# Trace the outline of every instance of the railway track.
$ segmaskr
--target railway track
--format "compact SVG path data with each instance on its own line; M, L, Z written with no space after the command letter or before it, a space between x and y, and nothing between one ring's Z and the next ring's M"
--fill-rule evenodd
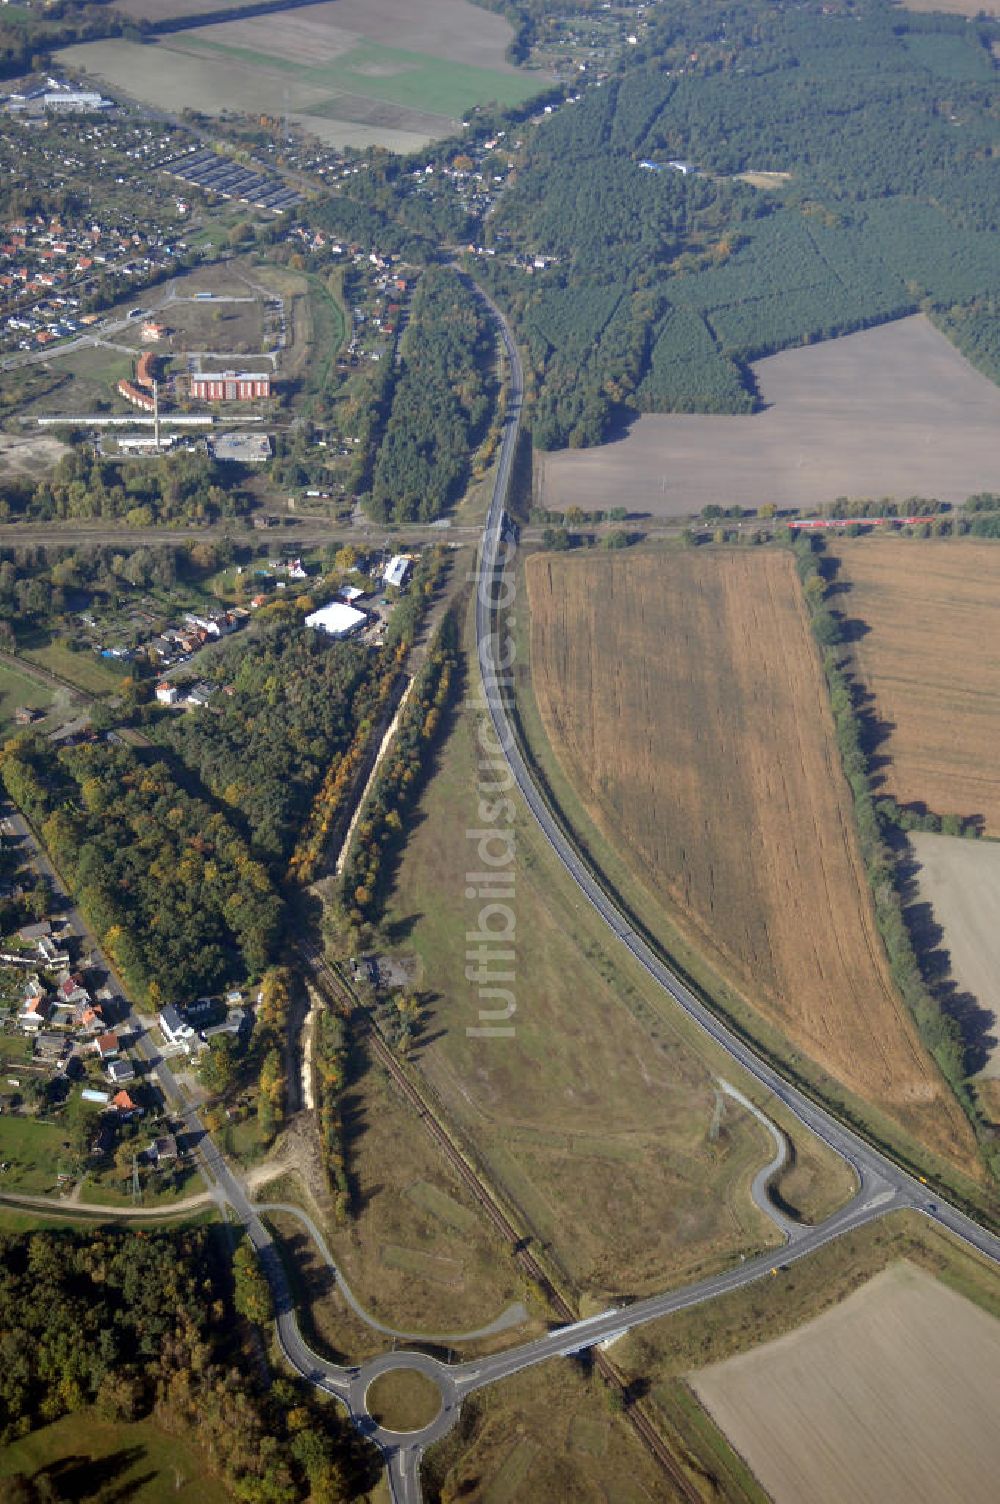
M363 1021L363 1035L372 1052L406 1100L410 1103L432 1139L501 1238L507 1242L520 1269L540 1288L557 1317L570 1324L580 1319L554 1284L526 1242L525 1235L513 1223L483 1183L455 1141L383 1039L368 1012L338 968L315 947L304 947L305 959L316 982L337 1009ZM676 1496L693 1504L701 1504L702 1495L680 1467L674 1454L647 1413L628 1394L628 1387L604 1352L593 1350L594 1366L611 1390L622 1396L624 1417L639 1440L669 1478L677 1491Z

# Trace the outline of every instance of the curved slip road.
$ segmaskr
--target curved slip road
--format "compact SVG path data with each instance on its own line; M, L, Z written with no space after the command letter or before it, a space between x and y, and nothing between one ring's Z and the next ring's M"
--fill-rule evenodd
M889 1190L895 1203L917 1208L994 1261L1000 1262L1000 1239L951 1204L936 1197L918 1178L908 1173L787 1080L722 1022L653 951L601 886L569 842L536 785L518 747L506 707L496 663L496 635L493 628L495 594L513 549L505 537L505 505L523 395L523 373L513 336L499 307L469 278L467 282L489 308L500 331L511 367L510 400L503 432L501 457L483 538L478 574L476 613L477 649L487 706L496 736L524 801L548 843L586 899L639 964L715 1043L786 1106L795 1118L853 1166L861 1186L852 1205Z
M499 462L479 558L476 615L477 650L490 719L525 803L554 852L584 896L639 964L713 1041L787 1107L794 1117L844 1158L854 1168L860 1187L854 1198L819 1226L795 1230L785 1250L758 1256L698 1283L559 1327L545 1336L492 1356L449 1366L422 1352L388 1352L357 1366L339 1366L315 1355L299 1331L288 1282L278 1251L254 1204L179 1089L166 1063L156 1054L141 1024L139 1045L194 1143L213 1199L232 1208L259 1255L274 1297L276 1333L283 1355L302 1376L343 1403L360 1431L378 1445L385 1457L391 1496L396 1504L413 1504L420 1499L419 1464L424 1448L447 1433L457 1421L463 1396L550 1358L574 1354L621 1335L639 1325L723 1296L761 1278L780 1277L782 1268L887 1212L904 1208L917 1209L991 1259L1000 1263L1000 1239L945 1201L791 1084L720 1021L649 947L587 869L555 820L520 754L502 696L494 649L494 593L508 560L500 554L505 541L505 504L519 427L523 387L521 365L511 332L500 310L471 279L465 279L492 312L510 361L510 385ZM399 1367L419 1370L438 1385L443 1399L438 1416L420 1432L405 1435L382 1430L366 1410L366 1393L375 1376ZM782 1161L781 1153L754 1178L754 1196L766 1196L766 1184ZM762 1116L743 1096L730 1089L748 1107Z

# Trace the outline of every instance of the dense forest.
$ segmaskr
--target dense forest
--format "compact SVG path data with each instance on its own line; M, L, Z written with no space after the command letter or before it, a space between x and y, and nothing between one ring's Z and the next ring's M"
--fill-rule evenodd
M185 1001L220 989L229 980L261 974L278 939L282 905L263 866L254 860L246 843L223 814L181 789L165 764L124 745L93 742L60 750L41 736L24 734L5 747L0 770L8 794L31 821L130 992L153 1003Z
M202 453L164 455L137 465L103 457L88 448L78 447L63 456L52 473L35 485L11 483L0 500L0 521L15 521L22 517L44 520L122 519L130 526L145 527L158 523L185 524L208 522L236 515L240 508L239 493L221 467Z
M745 411L757 402L748 361L788 346L850 331L923 308L990 374L1000 369L1000 202L993 159L1000 146L992 44L1000 28L989 20L905 13L881 0L820 4L725 3L708 10L687 0L668 0L652 18L650 38L606 82L537 126L520 169L488 227L499 255L487 267L496 292L510 306L528 355L536 442L544 447L601 442L617 405L656 410ZM505 251L553 259L528 278ZM782 174L762 189L741 174Z
M359 726L368 725L377 706L378 658L357 643L337 642L292 620L262 622L250 635L232 640L206 667L206 678L228 688L207 716L172 716L158 723L155 734L193 770L213 796L235 811L256 858L268 862L287 856L331 761L343 754Z
M482 435L490 412L489 359L493 349L492 325L481 303L452 270L434 267L423 274L413 298L410 324L402 340L401 363L384 436L375 464L371 510L381 521L427 521L439 518L461 492L468 474L470 451Z
M61 1416L93 1407L101 1420L126 1423L150 1416L162 1430L196 1443L207 1465L244 1504L291 1504L304 1498L329 1501L358 1497L373 1485L380 1469L376 1458L335 1410L318 1404L309 1387L279 1377L267 1388L260 1377L260 1357L235 1312L254 1322L268 1319L269 1300L251 1251L240 1243L232 1267L216 1233L203 1228L130 1232L104 1227L91 1231L62 1230L0 1235L0 1307L5 1315L0 1340L0 1443L8 1443Z

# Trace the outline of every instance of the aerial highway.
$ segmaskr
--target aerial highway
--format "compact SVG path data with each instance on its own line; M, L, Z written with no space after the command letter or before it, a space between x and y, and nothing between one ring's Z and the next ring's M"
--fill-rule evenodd
M523 376L519 356L509 325L497 305L470 279L498 325L510 366L509 401L496 480L485 527L478 572L476 611L476 640L486 704L497 737L525 803L548 843L585 898L648 974L716 1044L771 1093L808 1129L849 1162L859 1179L858 1203L874 1188L892 1190L894 1203L919 1210L989 1257L1000 1262L1000 1238L943 1199L795 1086L740 1038L694 994L667 964L653 951L595 877L569 841L537 785L519 749L497 670L494 600L497 587L513 551L506 522L506 500L523 395Z
M216 1204L231 1207L258 1253L273 1294L277 1341L287 1361L301 1376L342 1403L358 1429L382 1450L394 1504L419 1504L419 1463L426 1447L443 1436L456 1424L465 1396L550 1358L567 1357L610 1341L643 1324L710 1301L757 1281L782 1277L785 1268L833 1240L892 1211L907 1208L919 1211L1000 1264L1000 1239L929 1188L799 1089L727 1027L647 944L578 855L534 781L516 741L497 672L495 592L513 553L506 504L520 422L523 380L517 349L503 314L486 294L468 279L492 313L508 356L510 376L499 460L478 562L476 610L477 650L488 713L527 808L579 891L654 981L730 1058L779 1100L793 1117L852 1165L859 1186L853 1198L819 1225L801 1228L767 1208L786 1240L783 1248L743 1260L730 1269L692 1284L557 1326L542 1336L486 1357L448 1365L420 1350L389 1351L355 1366L335 1364L315 1353L302 1338L281 1256L262 1218L266 1207L254 1201L209 1134L150 1037L143 1020L129 1015L139 1045L166 1099L183 1123ZM421 1431L403 1434L382 1429L367 1408L367 1392L375 1377L394 1369L418 1370L435 1383L442 1399L437 1416ZM773 1124L729 1082L719 1085L762 1120L776 1138L777 1155L754 1179L754 1198L761 1205L770 1179L783 1162L784 1150ZM37 850L39 869L58 879L23 819L14 814L11 826ZM316 1243L346 1295L346 1286L322 1237ZM81 917L72 910L69 919L82 937L88 936Z

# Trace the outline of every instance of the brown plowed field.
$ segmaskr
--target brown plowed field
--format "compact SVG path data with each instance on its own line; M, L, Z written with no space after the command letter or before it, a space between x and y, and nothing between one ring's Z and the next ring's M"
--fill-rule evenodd
M864 538L836 541L831 550L840 562L838 580L851 588L833 601L851 620L860 620L868 630L860 634L852 652L857 676L874 698L874 710L885 732L876 754L889 762L879 770L880 788L903 803L922 802L935 812L982 817L988 835L1000 836L1000 550L995 544L961 539L920 540Z
M900 1263L877 1275L843 1302L797 1330L694 1375L692 1385L734 1447L744 1457L775 1504L943 1504L985 1504L995 1498L1000 1449L994 1402L1000 1377L1000 1322L914 1264Z
M824 684L790 555L782 553L704 553L692 555L538 555L528 560L533 682L547 731L574 784L608 839L624 850L698 946L795 1047L939 1151L971 1167L973 1138L959 1107L926 1054L888 974L857 849L849 793L841 772Z

